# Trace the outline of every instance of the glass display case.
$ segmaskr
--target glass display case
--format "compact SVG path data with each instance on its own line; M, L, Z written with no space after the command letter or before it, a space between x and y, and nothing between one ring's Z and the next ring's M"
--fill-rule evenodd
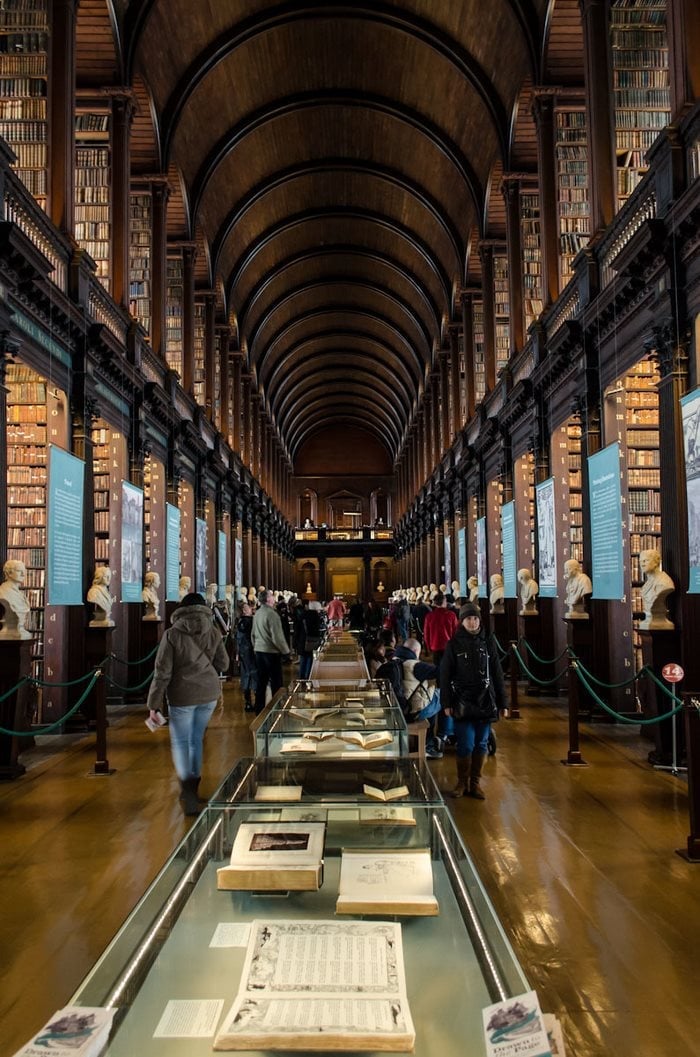
M319 683L312 680L297 682L290 691L280 690L254 728L255 748L256 755L271 756L317 756L321 757L394 756L408 754L408 733L405 719L394 697L384 689L363 680L346 685Z
M405 998L415 1034L413 1052L420 1057L484 1057L481 1008L530 989L464 846L424 764L414 760L374 761L356 770L354 780L342 764L328 768L313 760L293 765L255 759L239 762L220 791L226 802L211 803L195 823L70 1002L77 1005L117 1007L108 1057L165 1057L186 1052L189 1057L209 1055L224 1024L234 1024L228 1013L250 966L246 951L252 923L252 945L260 934L305 930L305 944L321 938L321 951L334 930L355 929L358 944L374 929L399 938L405 981ZM295 839L304 828L320 827L320 864L311 890L226 888L221 882L236 864L236 849L249 834L268 838L265 855L278 853L268 839ZM301 785L301 803L259 803L253 798L262 785ZM359 790L360 781L390 795L399 782L408 791L387 805ZM211 1014L203 1036L183 1038L197 1019L205 1002ZM415 876L431 906L424 914L413 891ZM303 976L306 1001L315 999L314 986ZM247 1053L293 1047L250 1045ZM381 889L390 883L390 903L383 909ZM364 891L357 903L357 884L372 891L369 906ZM387 821L391 808L402 808L395 822ZM167 1017L172 1037L159 1037ZM308 962L308 972L314 976L324 968ZM367 886L366 872L377 882ZM287 1008L296 1016L296 1003ZM374 818L362 813L374 809Z

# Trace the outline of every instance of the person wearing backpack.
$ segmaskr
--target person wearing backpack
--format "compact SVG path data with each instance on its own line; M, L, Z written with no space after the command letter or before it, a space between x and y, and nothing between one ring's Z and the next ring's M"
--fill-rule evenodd
M457 743L457 784L450 794L454 797L470 796L479 800L486 799L481 787L482 768L487 754L491 727L507 704L504 679L494 638L482 630L480 609L475 603L466 603L459 611L459 626L446 647L440 668L440 687L443 709L447 716L453 716Z

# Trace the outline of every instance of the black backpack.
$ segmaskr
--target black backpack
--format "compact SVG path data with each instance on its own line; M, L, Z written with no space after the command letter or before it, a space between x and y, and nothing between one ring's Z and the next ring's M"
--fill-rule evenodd
M404 695L403 688L403 662L398 658L392 658L378 667L375 676L378 679L382 679L388 682L404 714L408 711L408 704Z

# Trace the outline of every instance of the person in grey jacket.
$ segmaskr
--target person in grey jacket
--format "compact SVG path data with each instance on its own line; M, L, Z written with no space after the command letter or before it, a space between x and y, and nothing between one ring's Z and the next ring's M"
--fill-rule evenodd
M259 599L259 607L254 614L251 638L258 672L255 702L255 713L260 714L265 706L266 691L269 683L273 696L283 685L282 658L289 658L289 647L283 632L281 620L274 607L274 595L272 591L262 590Z
M199 814L200 804L197 794L201 772L204 733L215 708L220 690L219 673L227 670L230 662L221 634L214 625L212 613L201 594L191 593L184 597L171 616L172 626L165 631L158 648L147 704L151 713L159 710L166 692L169 706L169 729L173 763L181 785L184 811L187 816Z

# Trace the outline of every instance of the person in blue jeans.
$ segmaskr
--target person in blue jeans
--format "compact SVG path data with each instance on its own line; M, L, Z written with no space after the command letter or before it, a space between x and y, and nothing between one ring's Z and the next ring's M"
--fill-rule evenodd
M446 646L440 667L440 684L441 700L445 714L453 718L457 745L457 784L450 794L454 797L468 796L480 800L486 799L481 787L483 765L487 754L491 725L507 705L505 683L494 638L482 630L479 606L468 602L459 611L459 626Z
M191 593L184 597L172 615L172 626L165 631L158 648L147 704L151 714L160 710L166 693L169 705L169 731L173 763L181 785L184 814L191 815L199 814L200 804L197 793L201 774L204 733L216 706L220 690L220 673L228 669L230 660L221 635L214 624L212 612L201 594Z

